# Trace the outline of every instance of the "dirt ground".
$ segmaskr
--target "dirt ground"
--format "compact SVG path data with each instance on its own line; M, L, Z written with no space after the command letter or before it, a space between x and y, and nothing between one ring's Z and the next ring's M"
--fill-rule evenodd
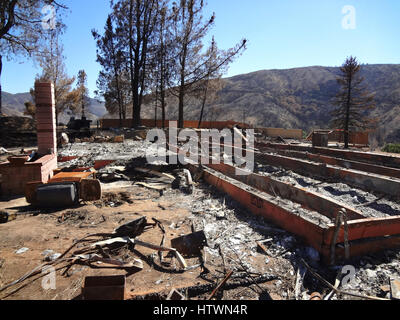
M126 299L163 299L174 288L199 288L199 293L190 295L190 299L207 299L209 295L225 277L229 270L233 271L229 284L234 284L231 289L221 290L216 298L227 300L309 300L312 293L317 291L324 296L331 291L301 265L302 258L328 281L333 284L337 275L342 271L343 265L327 266L322 264L319 254L296 237L252 214L233 199L200 181L196 182L193 194L181 187L175 190L170 182L163 192L135 185L136 182L159 183L160 176L149 177L135 172L134 168L144 166L143 157L150 144L143 141L125 140L124 144L96 143L72 143L59 150L60 156L77 156L78 158L66 163L59 163L59 167L92 166L95 160L114 159L114 163L98 171L103 193L102 200L63 210L39 210L28 205L23 198L0 198L0 211L19 214L16 219L0 226L0 300L67 300L80 299L85 277L105 275L126 275ZM101 233L113 233L116 228L141 217L146 217L147 222L160 221L165 231L165 246L170 248L172 239L189 234L193 231L204 231L208 244L204 249L206 270L202 268L200 256L185 257L189 269L183 271L175 258L164 255L164 264L160 261L157 251L137 246L133 248L127 245L105 252L114 258L127 263L139 258L143 263L143 269L138 271L110 268L101 265L74 264L70 269L63 268L57 271L56 289L44 289L41 274L5 289L1 289L44 263L49 255L63 253L75 243L86 236ZM400 279L400 250L388 250L380 253L367 255L347 262L357 270L353 280L341 288L357 294L386 298L390 298L390 279ZM372 194L365 193L340 184L326 184L324 190L315 190L321 193L339 190L338 200L350 204L361 204L377 198ZM398 203L389 203L384 199L377 201L376 207L363 208L364 213L390 215L399 215ZM163 234L161 226L155 225L139 236L139 240L156 245L161 245ZM278 178L303 185L323 187L319 181L289 173ZM182 173L183 168L175 168L165 172L176 177ZM265 252L258 250L257 241L267 240ZM355 299L344 295L332 295L332 300ZM10 151L18 153L18 148Z
M159 192L136 186L114 189L106 188L102 200L94 203L83 204L76 208L43 213L36 215L19 216L16 220L0 225L0 287L14 281L43 263L45 251L50 250L55 253L62 253L76 241L90 234L97 233L111 233L119 226L144 215L150 223L153 217L163 223L166 233L165 246L169 247L171 239L191 233L190 210L183 208L176 208L173 201L160 196ZM155 292L168 292L173 288L180 288L208 284L224 277L223 271L217 272L212 260L206 264L213 276L208 281L200 278L200 268L182 272L176 269L176 261L170 257L164 259L172 262L170 268L164 268L157 260L154 250L138 247L132 252L126 248L119 254L127 261L133 258L142 259L144 269L132 275L123 270L111 269L94 269L83 265L74 265L66 275L62 275L65 269L57 271L56 290L45 290L42 286L43 277L37 276L0 293L0 299L13 300L66 300L79 299L85 276L113 275L126 275L127 299ZM30 208L23 198L7 200L3 198L0 204L0 209L12 213L35 212L35 208ZM162 238L162 231L157 226L145 232L138 238L142 241L159 245ZM239 294L242 299L258 299L260 296L247 287L229 291L229 295ZM185 259L189 267L198 264L199 258ZM265 258L260 254L258 263L265 264ZM22 248L30 248L25 252L19 254L15 252ZM267 285L261 284L266 289L274 284L272 282ZM278 295L271 294L276 299L280 299Z

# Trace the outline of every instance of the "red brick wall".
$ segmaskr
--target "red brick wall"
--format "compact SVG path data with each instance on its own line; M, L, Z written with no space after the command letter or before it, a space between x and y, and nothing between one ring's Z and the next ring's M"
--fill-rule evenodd
M53 177L53 170L57 168L57 157L54 155L47 155L32 163L28 163L22 166L13 166L9 163L7 163L0 165L0 172L2 175L2 181L1 190L4 195L23 195L25 189L26 183L31 182L41 181L43 183L48 183L49 178Z

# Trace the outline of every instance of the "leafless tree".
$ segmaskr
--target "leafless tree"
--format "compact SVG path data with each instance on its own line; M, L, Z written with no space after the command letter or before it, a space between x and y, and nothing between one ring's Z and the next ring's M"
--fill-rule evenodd
M207 79L214 77L216 73L221 73L223 68L226 68L234 59L238 55L245 49L247 40L243 39L240 43L233 48L226 51L221 51L216 55L203 53L204 39L215 22L215 15L213 14L209 19L204 22L202 14L205 4L203 0L181 0L179 4L174 3L173 7L174 17L172 30L173 30L176 47L177 56L176 61L177 69L176 74L176 81L175 90L171 91L179 100L179 113L178 126L183 129L184 119L184 112L185 98L195 85Z
M61 33L61 29L57 28L52 30L48 30L44 37L45 41L40 47L40 49L35 55L39 64L42 69L42 73L36 76L36 81L51 81L54 85L54 90L56 114L56 122L58 125L58 119L60 114L67 109L74 109L75 105L74 103L75 99L74 95L72 91L72 86L75 81L75 77L68 76L64 62L65 58L63 54L63 48L59 38ZM31 96L34 101L34 90L31 88Z
M56 14L61 12L59 9L66 9L65 6L53 0L0 0L0 78L2 73L3 59L11 60L20 55L30 56L38 50L40 42L47 30L43 28L42 21L44 17L42 10L45 5L53 5ZM0 81L0 117L2 113L1 84ZM56 18L59 26L61 23L61 15L59 13Z

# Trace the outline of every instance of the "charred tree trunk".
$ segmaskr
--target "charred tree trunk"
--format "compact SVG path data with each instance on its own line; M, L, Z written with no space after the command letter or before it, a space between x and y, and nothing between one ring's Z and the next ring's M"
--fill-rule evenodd
M350 109L351 97L352 91L351 93L352 83L352 77L350 74L348 81L348 94L346 108L346 115L344 133L344 139L345 149L348 149L349 147L349 133L350 113Z
M155 96L156 94L155 105L155 116L154 120L155 122L155 126L153 127L157 128L157 115L158 101L157 96L158 98L158 87L156 90Z
M198 129L201 129L202 122L204 114L205 107L207 99L208 88L208 84L207 83L205 90L203 98L201 111L200 116L198 127Z
M0 55L0 118L2 115L2 88L1 83L2 67L2 55Z
M181 84L181 87L179 93L179 111L178 128L184 129L184 98L185 94L184 90L184 84Z
M164 109L166 109L165 96L165 92L164 90L161 94L161 102L162 118L162 128L165 129L166 114L166 110Z

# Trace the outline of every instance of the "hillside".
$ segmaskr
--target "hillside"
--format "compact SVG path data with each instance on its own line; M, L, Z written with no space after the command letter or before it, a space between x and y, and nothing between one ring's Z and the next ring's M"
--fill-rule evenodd
M314 66L310 67L282 70L265 70L224 79L225 86L219 94L219 100L206 107L204 120L229 120L244 121L257 126L269 127L300 128L308 132L314 128L330 128L330 112L333 108L331 101L338 89L336 78L339 73L339 68ZM381 144L385 142L400 142L400 65L364 65L361 71L366 80L365 84L370 91L376 93L377 108L373 112L372 116L380 118L380 124L374 139ZM4 113L11 115L21 115L24 109L24 102L30 99L29 93L13 94L3 93ZM192 120L198 120L200 112L199 102L193 98L188 98L186 102L185 119ZM95 120L104 116L106 112L104 105L92 98L88 118ZM177 99L171 98L168 103L167 118L172 119L177 119ZM142 108L142 117L154 119L154 105L149 105ZM70 115L65 113L60 118L60 122L68 122Z
M339 73L339 68L314 66L310 67L282 70L265 70L237 76L225 79L225 88L219 93L220 99L212 106L207 106L205 120L229 120L244 121L259 126L269 127L300 128L308 132L315 128L330 128L330 112L333 108L331 101L338 89L336 78ZM376 92L376 99L377 107L372 116L381 118L379 129L376 136L381 144L384 140L388 142L400 141L400 65L363 65L362 74L366 79L365 83L370 92ZM193 120L199 118L200 109L198 101L188 98L185 118ZM171 100L168 115L172 119L177 119L177 100ZM154 107L144 109L143 116L153 118L154 114Z
M10 116L23 116L25 109L24 103L28 101L33 101L29 92L24 93L12 94L3 91L3 113L4 113ZM95 99L90 98L90 105L86 114L87 118L92 120L96 120L102 117L106 113L106 109L104 108L104 104L100 103ZM68 110L59 116L59 121L63 123L67 123L72 115Z

